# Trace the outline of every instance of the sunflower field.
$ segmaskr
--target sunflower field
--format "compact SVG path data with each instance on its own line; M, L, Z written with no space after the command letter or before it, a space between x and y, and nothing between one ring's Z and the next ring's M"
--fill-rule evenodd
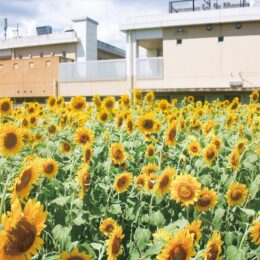
M68 103L62 98L49 97L46 103L28 102L15 106L9 97L0 99L0 260L26 260L30 259L55 260L124 259L137 260L162 259L180 260L197 259L214 260L225 259L229 260L260 259L260 99L258 90L250 95L250 104L241 104L237 97L232 101L195 102L194 97L189 96L181 100L174 99L170 102L164 99L156 99L153 92L142 93L139 89L135 89L131 100L128 94L119 98L94 96L92 102L87 102L84 97L73 97Z

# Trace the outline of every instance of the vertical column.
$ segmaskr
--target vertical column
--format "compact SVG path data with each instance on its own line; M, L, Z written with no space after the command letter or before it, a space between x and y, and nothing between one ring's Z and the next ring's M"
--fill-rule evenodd
M135 82L136 68L136 58L134 58L134 53L136 53L136 45L135 41L134 32L130 31L128 31L126 37L127 37L126 56L126 69L127 83L127 87L132 98L133 92Z

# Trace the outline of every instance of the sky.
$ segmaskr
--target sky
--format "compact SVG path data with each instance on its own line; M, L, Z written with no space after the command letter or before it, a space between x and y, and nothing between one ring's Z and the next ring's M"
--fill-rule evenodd
M168 13L168 4L169 0L0 0L0 39L3 39L4 35L3 24L4 18L7 17L9 26L8 33L10 37L15 35L16 24L19 24L19 35L23 36L36 34L36 26L41 26L48 25L52 26L54 32L63 31L65 29L72 28L72 24L71 19L81 17L85 17L87 16L99 22L98 31L98 39L116 46L125 49L125 34L119 31L119 25L125 23L127 17L143 15L147 15ZM254 0L259 4L260 4L260 0Z
M19 23L19 35L23 36L36 34L36 26L41 26L48 25L52 26L54 31L62 31L65 29L72 28L72 24L71 20L74 18L83 17L87 16L99 22L98 31L98 39L124 49L125 47L125 34L119 31L119 25L125 23L127 17L142 15L160 14L168 12L168 0L84 0L0 0L0 38L4 38L3 21L6 16L8 19L8 34L10 37L15 35L16 24Z

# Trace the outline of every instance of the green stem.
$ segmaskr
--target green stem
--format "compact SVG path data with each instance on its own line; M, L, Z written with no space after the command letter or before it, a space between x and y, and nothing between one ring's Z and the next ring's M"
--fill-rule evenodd
M103 256L105 252L106 246L106 244L104 244L102 248L101 252L98 258L98 260L102 260Z
M248 230L249 225L247 223L247 227L243 237L240 244L239 248L240 250L242 246L244 242L244 241L247 236L249 229Z
M0 218L2 215L4 204L6 194L8 185L9 184L10 174L8 174L7 177L4 188L1 201L0 208Z

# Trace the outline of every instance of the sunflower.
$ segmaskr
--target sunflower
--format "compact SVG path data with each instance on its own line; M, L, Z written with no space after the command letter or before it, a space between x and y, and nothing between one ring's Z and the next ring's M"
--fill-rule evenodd
M111 218L107 218L105 219L100 223L99 230L106 236L110 236L113 232L118 226L117 222Z
M135 185L139 191L143 191L145 187L146 177L144 174L140 174L142 175L137 176L135 180Z
M73 112L74 111L81 111L85 109L86 107L86 100L85 98L81 96L76 96L78 97L73 97L70 101L69 105Z
M178 202L180 202L185 206L193 205L198 199L200 191L201 185L196 178L188 174L183 174L178 176L177 176L172 183L171 192L171 199L175 200Z
M114 109L115 103L115 98L110 96L109 96L105 98L104 98L102 102L102 107L109 111L112 111Z
M226 198L227 202L230 207L236 206L240 206L246 201L248 194L248 190L246 186L246 185L239 183L234 183L229 187L227 192L226 194Z
M192 157L197 156L199 155L201 151L201 147L199 141L195 140L191 142L188 147L188 151L189 153Z
M91 256L82 252L79 252L78 248L76 246L71 253L63 252L62 253L60 256L59 260L74 260L72 259L79 260L91 260L92 258Z
M101 100L99 95L97 94L93 96L93 101L97 109L99 109L101 106Z
M126 95L122 95L121 98L121 104L122 104L124 108L129 108L130 106L130 98L128 94L124 94Z
M116 120L117 126L119 129L122 125L124 120L124 117L122 113L119 113L117 116L117 122Z
M156 259L158 260L173 259L188 260L194 255L193 246L193 236L190 235L185 232L181 231L179 231L170 239L162 251L157 257Z
M132 174L127 172L125 172L121 174L116 176L116 177L114 181L114 189L115 189L117 193L121 193L126 191L130 185L132 181Z
M122 164L126 159L125 150L122 144L119 143L115 143L111 145L110 150L110 158L113 162L115 164Z
M99 122L104 124L105 123L107 122L109 118L109 114L107 110L106 109L102 109L99 113L98 111L97 118Z
M153 144L151 144L147 146L146 152L146 156L149 158L156 156L155 155L155 148Z
M156 132L157 124L158 123L156 119L155 118L153 113L150 113L140 116L137 123L139 130L143 133L151 133Z
M149 91L145 96L145 100L147 104L152 104L154 100L155 96L153 91Z
M56 98L57 97L51 96L50 96L47 101L47 106L51 109L55 106L57 101Z
M54 136L57 132L57 127L55 125L51 125L47 127L47 128L49 135Z
M88 171L88 166L86 164L82 164L79 168L78 172L77 173L77 180L79 181L81 188L81 190L79 194L79 196L82 200L84 197L84 196L89 189L90 185L91 177Z
M93 152L92 148L91 146L87 144L88 145L85 145L83 152L83 159L86 163L90 163Z
M33 184L37 183L38 177L38 162L39 161L35 160L30 163L29 164L24 166L19 175L15 180L12 189L11 199L13 202L16 198L22 200L29 195L31 188Z
M177 127L177 122L175 121L173 121L165 132L164 135L165 144L169 147L173 146L174 145L176 141Z
M116 260L118 256L122 254L123 250L123 245L122 247L121 243L124 237L123 231L121 227L116 227L107 241L108 248L107 249L108 260Z
M217 149L215 145L214 144L210 144L204 149L203 154L204 159L207 164L211 164L215 159L217 155Z
M156 184L156 179L157 181L158 176L154 174L149 174L151 175L146 175L145 178L145 188L147 192L151 192L154 191L154 188Z
M243 138L241 139L240 139L236 142L235 147L235 151L236 149L239 154L240 155L243 153L246 148L247 140L248 139Z
M160 228L162 229L159 229L155 232L154 232L152 236L153 236L153 243L158 244L156 243L164 242L162 243L169 242L171 239L171 233L167 232L164 228Z
M189 223L188 225L184 227L183 231L188 233L189 234L193 236L193 241L195 242L199 242L199 240L200 240L202 236L201 227L201 222L202 224L201 220L197 220L193 221L190 225Z
M211 130L215 128L215 121L214 120L210 120L206 122L203 127L205 133L208 134Z
M11 114L13 107L13 106L12 102L10 98L4 98L0 99L0 114L4 116L7 115Z
M204 254L205 260L219 260L223 259L220 257L222 251L221 248L222 243L220 234L217 232L215 230L211 238L208 242L206 246L206 248Z
M57 173L58 171L58 163L54 160L50 158L45 159L42 163L42 171L43 175L49 179L53 178Z
M27 118L23 118L21 122L22 127L25 128L29 128L30 127L30 123L28 119Z
M90 129L86 128L80 128L76 131L75 136L75 142L79 145L83 146L87 144L92 144L94 139L94 135L92 131Z
M215 145L218 151L219 151L222 145L222 141L221 138L217 137L219 136L214 136L211 141L211 143Z
M253 221L253 222L249 230L251 237L251 241L257 245L260 245L260 221L256 221L257 220Z
M23 146L22 133L20 129L15 125L10 124L6 124L2 126L1 125L0 142L0 153L5 156L10 156L18 154L21 150Z
M166 168L161 174L158 178L154 189L157 196L161 196L170 191L170 187L174 177L176 174L176 170L173 168Z
M31 259L31 255L36 255L41 248L44 241L40 237L41 232L45 227L44 223L45 223L47 216L47 212L43 210L43 206L38 202L31 199L26 203L23 214L20 202L17 200L14 201L11 206L11 212L6 213L2 217L2 223L4 230L0 232L1 245L0 246L0 260L22 260Z
M71 146L70 142L66 141L63 141L60 146L60 149L62 153L66 154L70 154L72 150L72 144Z
M206 211L210 208L214 208L216 206L217 202L217 194L214 190L206 188L204 188L200 191L198 199L196 203L196 210L201 211Z
M139 105L141 105L142 101L142 93L140 89L136 88L135 90L134 88L134 93L133 94L134 98L134 102Z
M131 134L133 132L134 128L134 122L131 116L127 116L126 120L125 121L126 130L128 134Z
M257 103L259 98L259 93L256 89L255 92L254 90L250 96L251 102L253 103Z
M229 164L232 169L235 170L239 168L240 164L239 154L237 150L234 150L231 154L229 158Z
M30 128L31 127L36 127L38 122L38 118L37 115L33 115L29 117Z
M157 103L159 104L157 104L160 111L163 112L167 112L167 111L170 107L170 105L168 101L164 99L162 99Z
M142 168L142 173L147 176L148 176L158 171L159 170L159 166L155 164L149 164L147 165Z

